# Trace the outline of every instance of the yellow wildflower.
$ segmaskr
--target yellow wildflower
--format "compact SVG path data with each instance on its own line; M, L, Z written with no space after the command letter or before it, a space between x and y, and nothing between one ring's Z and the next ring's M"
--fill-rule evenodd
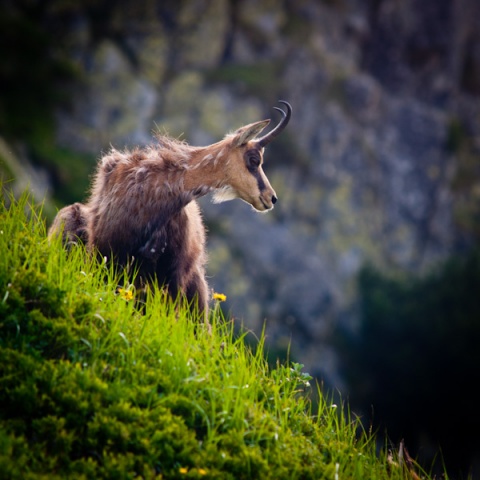
M182 467L179 469L179 473L182 474L186 474L188 473L188 469L184 467Z
M127 301L129 301L133 299L134 295L132 290L129 290L121 288L117 290L119 291L118 292L121 297Z
M215 300L219 300L217 301L222 302L226 301L227 298L225 294L221 293L214 292L213 295L213 299Z
M207 473L207 471L205 469L201 468L199 468L198 471L199 474L202 475L206 475Z

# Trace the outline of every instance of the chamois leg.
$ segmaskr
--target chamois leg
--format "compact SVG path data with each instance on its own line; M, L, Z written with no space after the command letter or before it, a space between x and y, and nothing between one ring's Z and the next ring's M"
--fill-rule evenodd
M87 225L88 210L86 206L80 203L75 203L61 209L57 214L49 230L48 235L50 238L57 235L62 234L62 239L63 245L67 247L80 241L81 243L86 244L88 240Z
M198 312L204 315L204 319L207 324L208 322L208 288L207 283L204 277L200 272L196 271L192 276L190 280L185 289L185 293L187 300L192 307L193 311L198 305Z

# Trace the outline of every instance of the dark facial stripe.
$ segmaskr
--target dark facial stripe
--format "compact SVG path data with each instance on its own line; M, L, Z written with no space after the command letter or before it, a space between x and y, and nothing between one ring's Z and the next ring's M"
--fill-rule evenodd
M260 173L260 171L258 168L255 172L251 174L256 178L258 187L260 192L262 192L265 190L266 186L264 181Z

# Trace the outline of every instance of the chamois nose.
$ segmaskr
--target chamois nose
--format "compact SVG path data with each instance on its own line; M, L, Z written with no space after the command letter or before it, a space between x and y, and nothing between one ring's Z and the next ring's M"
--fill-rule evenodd
M273 205L274 204L277 202L277 198L274 194L271 199Z

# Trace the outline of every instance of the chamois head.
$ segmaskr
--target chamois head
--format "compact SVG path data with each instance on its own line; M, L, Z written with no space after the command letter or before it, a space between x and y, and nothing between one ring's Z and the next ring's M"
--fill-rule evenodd
M256 211L265 212L272 209L277 200L276 194L262 168L264 148L286 127L290 119L292 109L289 103L285 101L279 101L286 106L286 112L280 108L274 107L283 117L275 128L260 138L256 136L270 123L269 119L257 122L244 126L227 136L225 140L230 142L228 157L222 168L225 180L223 184L214 195L214 201L218 203L236 198L240 198L251 205Z

